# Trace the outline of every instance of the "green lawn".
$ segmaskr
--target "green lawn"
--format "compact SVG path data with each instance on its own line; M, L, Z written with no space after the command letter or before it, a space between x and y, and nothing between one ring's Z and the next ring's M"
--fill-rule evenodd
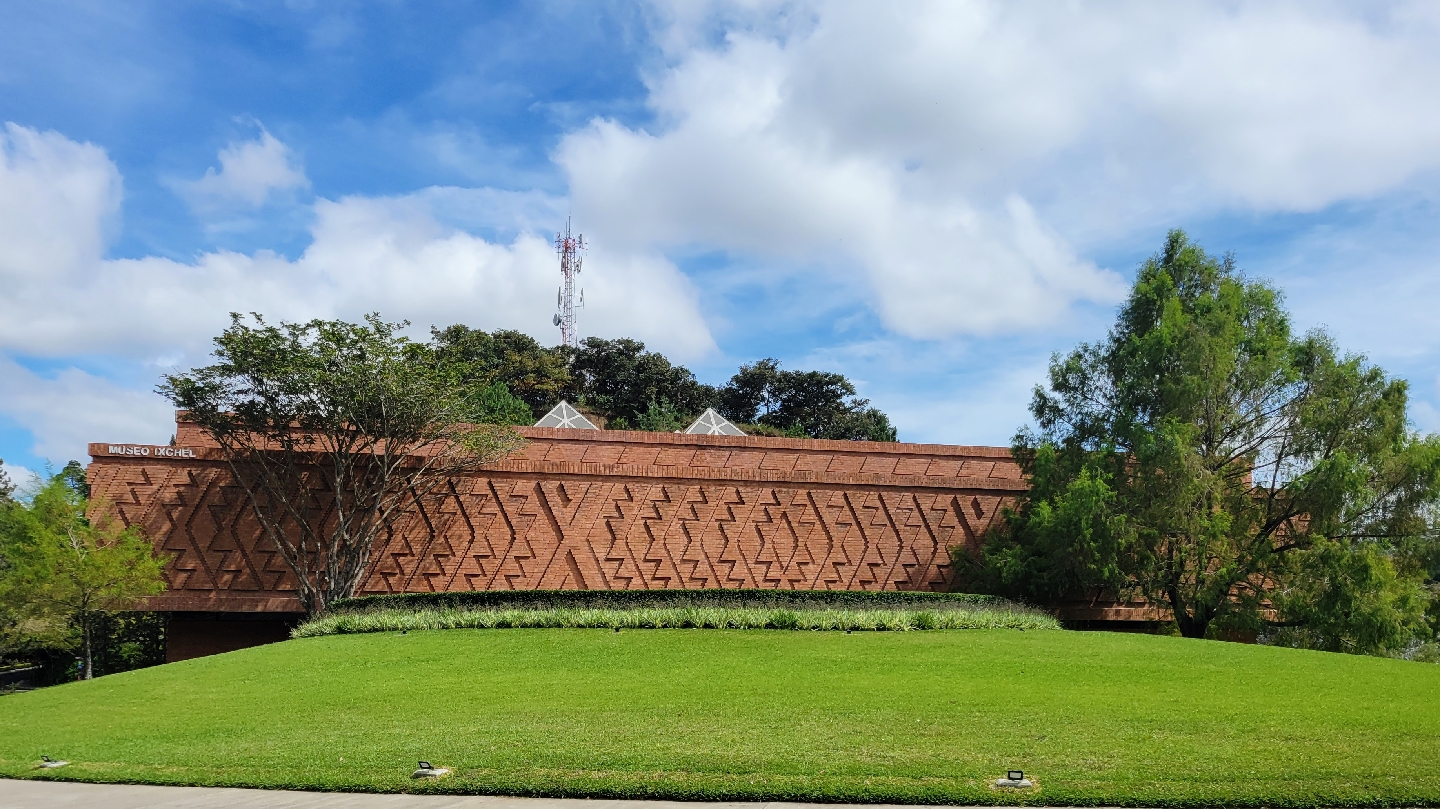
M45 776L94 780L394 791L409 789L576 796L1059 804L1440 805L1440 666L1177 638L1076 632L993 630L861 633L772 631L503 629L316 637L0 698L0 775L31 776L41 753L75 762ZM1026 797L992 791L987 783L1009 768L1023 768L1041 787ZM408 773L422 757L457 773L433 784L412 782Z

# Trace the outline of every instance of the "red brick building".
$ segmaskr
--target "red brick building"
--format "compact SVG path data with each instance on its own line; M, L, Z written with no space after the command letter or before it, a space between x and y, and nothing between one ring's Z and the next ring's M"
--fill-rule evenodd
M522 450L453 485L397 524L376 553L361 589L365 593L500 589L792 588L796 589L945 590L951 588L950 548L975 549L1002 507L1025 489L1019 470L1005 448L567 429L521 428L528 442ZM256 523L213 442L195 425L180 421L174 446L90 444L92 496L112 507L124 523L141 527L171 559L165 570L170 591L150 601L148 608L171 612L168 655L180 659L281 639L300 615L292 575Z

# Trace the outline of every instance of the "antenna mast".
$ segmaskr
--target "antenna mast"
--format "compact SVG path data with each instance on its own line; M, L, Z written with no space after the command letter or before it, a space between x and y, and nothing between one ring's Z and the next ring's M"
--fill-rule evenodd
M561 344L578 349L578 337L575 310L576 277L581 271L583 254L587 247L582 235L571 236L570 220L567 216L566 230L562 233L557 233L555 244L559 258L563 284L557 292L557 312L553 318L553 324L561 329ZM578 307L583 308L583 289L580 293L581 300Z

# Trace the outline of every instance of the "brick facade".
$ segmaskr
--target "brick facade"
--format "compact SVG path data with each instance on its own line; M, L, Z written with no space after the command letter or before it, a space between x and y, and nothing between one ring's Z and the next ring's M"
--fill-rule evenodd
M1004 504L1025 490L1018 468L1003 448L535 428L520 429L529 442L523 449L454 485L405 517L383 541L361 588L365 593L536 588L643 589L652 588L949 589L951 547L975 548ZM192 424L179 423L175 447L92 444L89 477L94 497L109 505L126 524L140 526L171 559L166 571L170 591L152 600L152 610L287 613L298 609L292 576L261 532L213 444Z

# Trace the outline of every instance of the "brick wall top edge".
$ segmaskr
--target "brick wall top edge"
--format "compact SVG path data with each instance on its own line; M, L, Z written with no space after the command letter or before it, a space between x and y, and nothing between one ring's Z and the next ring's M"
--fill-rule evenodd
M859 453L871 455L1009 458L1011 453L1007 447L837 440L751 436L702 435L621 430L581 430L541 427L517 427L517 431L530 440L614 444L760 448L765 449L786 449L804 452ZM177 436L181 445L187 447L211 447L216 446L197 426L187 420L182 413L177 413ZM91 442L90 448L106 446L105 442ZM128 441L126 445L154 446Z

